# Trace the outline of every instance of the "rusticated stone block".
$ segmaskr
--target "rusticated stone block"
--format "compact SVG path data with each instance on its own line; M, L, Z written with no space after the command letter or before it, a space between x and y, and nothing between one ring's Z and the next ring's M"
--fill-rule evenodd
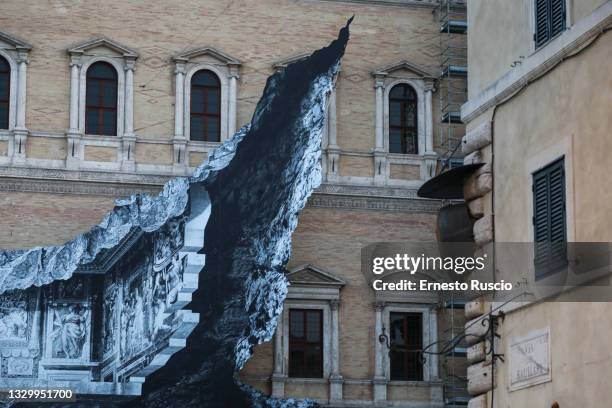
M474 224L474 238L475 242L478 246L482 246L492 241L493 241L493 225L492 218L489 214L477 220Z
M468 346L473 345L483 340L487 332L489 323L482 317L480 317L469 321L466 323L465 330L465 334L466 336L465 341Z
M462 138L462 152L465 154L469 154L490 144L492 140L491 122L487 121L469 132Z
M484 394L477 397L471 399L468 403L468 408L487 408L487 396L488 395Z
M487 343L483 341L470 346L467 350L467 359L470 364L475 364L485 360Z
M477 172L468 178L464 185L464 198L466 201L471 200L483 196L487 193L492 190L492 173L487 173Z
M491 363L486 361L469 366L467 370L467 375L468 383L467 387L469 395L478 395L483 394L492 389L494 385L494 378L493 367Z
M478 298L466 303L465 308L465 315L466 319L473 319L482 315L486 313L485 306L485 302L482 298Z
M484 201L482 197L480 197L468 202L467 204L470 215L474 218L481 218L484 214Z
M465 165L482 163L483 161L483 155L481 151L477 150L465 156L464 159L463 164Z

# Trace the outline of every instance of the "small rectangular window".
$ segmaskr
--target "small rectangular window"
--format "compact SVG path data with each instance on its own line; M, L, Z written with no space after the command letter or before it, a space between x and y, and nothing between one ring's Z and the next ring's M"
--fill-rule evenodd
M535 28L534 39L536 48L538 48L546 43L566 28L566 9L565 4L566 0L535 0Z
M289 312L289 376L300 378L323 378L323 311L316 309L291 309Z
M398 313L394 312L390 314L390 330L389 334L391 347L390 356L391 380L414 381L423 381L423 367L422 350L423 346L422 313Z
M567 241L564 160L563 158L552 163L533 174L533 212L534 240L534 263L536 280L558 271L567 266Z

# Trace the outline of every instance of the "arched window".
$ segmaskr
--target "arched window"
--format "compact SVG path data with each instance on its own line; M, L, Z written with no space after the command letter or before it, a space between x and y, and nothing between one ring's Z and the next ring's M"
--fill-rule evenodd
M86 103L85 126L85 133L89 134L104 135L117 135L117 106L118 84L117 73L114 67L108 63L104 62L96 62L87 69L86 84Z
M389 94L389 152L394 153L414 154L418 153L418 128L417 105L417 95L414 89L410 86L406 84L398 84L392 88Z
M221 130L221 87L219 79L213 72L206 70L202 70L195 73L191 79L190 126L190 140L219 142Z
M4 58L0 57L0 129L8 129L9 125L9 116L10 94L10 78L11 72L9 64Z

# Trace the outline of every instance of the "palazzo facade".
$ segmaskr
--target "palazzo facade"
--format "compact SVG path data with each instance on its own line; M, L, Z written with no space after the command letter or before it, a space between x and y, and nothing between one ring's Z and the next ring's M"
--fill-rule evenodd
M322 151L323 182L300 215L287 277L293 283L273 341L258 346L239 378L265 392L278 397L311 397L329 406L384 406L443 407L444 359L434 355L422 361L417 351L437 340L448 324L438 298L378 297L361 271L360 249L373 242L435 241L435 220L441 202L417 197L416 190L436 173L446 152L440 128L439 83L440 71L440 31L437 0L332 1L310 0L174 1L150 5L137 1L76 2L53 0L44 6L35 1L5 0L0 9L0 248L61 244L98 223L116 199L138 192L155 194L172 177L189 175L211 150L249 121L268 76L328 43L351 15L355 15L350 41L328 107ZM99 270L82 270L69 286L57 283L18 295L3 294L0 315L0 382L12 378L29 379L42 378L79 383L98 382L123 395L138 394L137 378L147 381L139 371L177 341L173 335L188 332L189 316L172 314L183 267L177 255L183 243L163 242L171 233L159 238L145 234L126 243L126 253L112 253ZM384 332L403 349L392 356L378 337ZM461 136L464 127L457 123L451 131ZM125 292L135 294L119 301ZM146 254L131 260L132 253Z

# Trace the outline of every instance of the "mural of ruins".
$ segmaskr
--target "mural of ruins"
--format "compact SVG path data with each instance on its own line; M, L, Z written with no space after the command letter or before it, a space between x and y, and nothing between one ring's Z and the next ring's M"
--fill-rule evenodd
M269 78L251 121L213 151L189 178L172 178L155 198L143 193L119 200L99 224L63 245L0 252L0 350L1 358L0 389L63 387L88 400L125 402L124 397L133 397L128 406L165 407L275 406L281 408L317 406L313 401L275 400L237 381L236 375L252 355L254 346L272 338L288 289L286 265L291 253L291 237L309 195L321 182L321 147L326 107L348 41L350 20L331 44Z
M186 261L185 254L180 252L184 242L185 217L176 217L155 232L130 234L116 247L102 252L92 264L85 265L77 269L71 278L54 282L41 288L33 287L25 291L14 290L0 294L0 325L1 375L4 384L12 383L16 386L36 386L39 380L48 380L90 383L89 390L95 392L97 382L124 382L144 368L161 350L168 348L171 337L182 324L182 311L175 310L183 284ZM125 389L128 394L139 393L139 386Z

